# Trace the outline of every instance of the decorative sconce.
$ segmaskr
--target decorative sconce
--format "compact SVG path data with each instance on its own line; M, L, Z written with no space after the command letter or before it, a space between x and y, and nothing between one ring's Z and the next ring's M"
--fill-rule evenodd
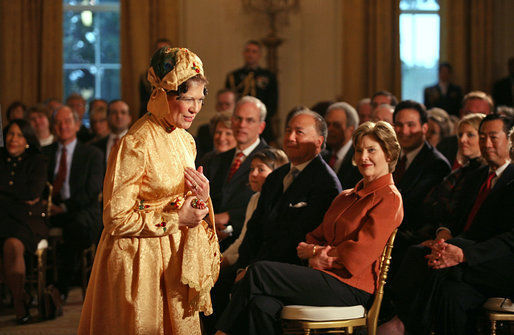
M267 65L268 69L276 74L278 70L277 49L284 40L277 36L277 23L279 16L284 16L286 24L287 22L289 12L297 11L299 8L299 0L242 0L244 8L249 11L255 11L266 14L268 16L270 28L270 32L263 38L261 40L267 49Z

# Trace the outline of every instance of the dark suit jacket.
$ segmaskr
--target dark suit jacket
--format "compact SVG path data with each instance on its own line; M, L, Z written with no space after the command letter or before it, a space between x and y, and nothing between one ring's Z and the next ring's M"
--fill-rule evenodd
M452 135L445 137L441 140L437 146L437 150L446 157L451 167L454 164L457 156L458 148L458 139L457 135Z
M421 150L411 163L400 181L396 186L402 195L404 206L404 219L399 229L399 240L405 238L411 243L418 243L427 238L434 232L435 227L425 227L422 216L423 210L423 202L425 198L433 188L441 182L445 176L449 174L451 170L447 159L436 149L426 142Z
M346 189L354 188L358 181L362 180L362 176L359 171L357 167L352 164L352 159L354 155L354 149L353 145L352 145L345 156L337 173L337 176L341 184L343 190ZM323 159L328 163L331 157L331 153L328 151L324 151L322 154Z
M291 168L289 163L277 169L268 176L263 186L257 207L247 224L248 230L239 249L239 258L236 264L240 267L244 267L258 260L266 260L300 264L300 260L297 256L296 249L299 242L304 241L306 234L320 225L325 214L332 201L342 189L334 172L318 154L294 180L287 190L283 193L283 180Z
M109 137L110 136L106 136L92 143L92 145L99 149L102 153L103 154L103 158L104 166L107 160L106 154L107 156L107 145Z
M67 213L75 220L77 224L87 227L91 236L84 236L92 242L97 241L99 235L102 227L101 200L101 196L103 183L104 165L104 161L100 150L92 146L77 141L73 155L71 164L69 181L70 185L70 198L64 201L67 209ZM53 183L58 144L57 142L43 148L44 154L49 157L48 180Z
M248 185L248 180L252 158L255 153L270 146L262 139L260 143L242 163L229 182L226 181L236 150L234 149L218 154L212 158L205 168L205 174L210 182L210 193L215 213L229 212L230 220L228 225L232 225L234 232L232 236L222 241L222 249L228 247L239 235L243 226L245 217L246 207L251 197L254 193Z
M512 209L514 205L514 165L510 164L490 192L477 213L469 229L449 242L462 248L469 268L464 273L465 279L468 283L477 284L483 287L498 289L500 293L512 296L514 292L514 242L514 222L512 216ZM452 232L456 235L462 229L476 197L482 184L486 180L489 167L485 166L477 171L468 181L468 188L458 203L462 206L463 214L456 223L457 227L452 227Z
M446 95L443 95L441 90L439 84L425 88L424 93L424 103L428 110L429 109L435 107L441 108L445 110L449 114L459 116L459 112L463 96L462 91L460 87L451 83L449 83Z

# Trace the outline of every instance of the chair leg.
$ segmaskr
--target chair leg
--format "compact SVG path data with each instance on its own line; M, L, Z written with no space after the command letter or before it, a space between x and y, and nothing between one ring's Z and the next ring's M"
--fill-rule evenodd
M490 320L491 325L490 330L491 328L491 335L496 335L496 321L494 320Z
M37 263L38 261L37 268L37 287L38 305L38 309L39 315L42 315L43 309L43 299L44 291L46 284L46 260L47 250L43 249L37 251Z

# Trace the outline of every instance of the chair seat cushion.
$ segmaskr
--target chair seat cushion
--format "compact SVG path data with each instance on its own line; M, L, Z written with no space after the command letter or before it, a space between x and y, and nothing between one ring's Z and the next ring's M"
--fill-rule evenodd
M361 318L365 316L366 309L361 305L340 307L326 306L315 306L293 305L289 305L283 307L281 315L282 319L293 320L320 321L328 321L352 319Z
M506 298L502 298L494 297L495 298L490 298L485 302L483 307L488 310L496 311L501 312L509 312L514 313L514 305L512 301L510 299Z
M43 239L38 243L37 250L47 249L48 247L48 241L45 239Z

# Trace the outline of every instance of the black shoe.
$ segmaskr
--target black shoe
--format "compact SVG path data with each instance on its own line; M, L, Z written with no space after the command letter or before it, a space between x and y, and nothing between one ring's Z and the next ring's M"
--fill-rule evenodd
M32 319L31 314L27 311L25 315L22 317L16 319L16 323L19 325L23 325L28 324L31 320Z

